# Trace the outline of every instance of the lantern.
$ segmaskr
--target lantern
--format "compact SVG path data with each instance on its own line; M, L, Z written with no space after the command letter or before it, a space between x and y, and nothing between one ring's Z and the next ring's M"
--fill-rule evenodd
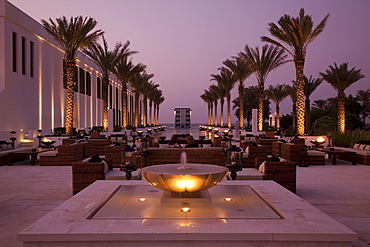
M241 149L235 145L231 145L227 150L226 162L226 166L229 170L230 171L232 180L236 180L237 175L236 172L242 170L242 149Z
M122 149L122 156L121 154L122 159L122 163L120 167L120 170L126 172L126 179L129 180L130 180L132 176L132 172L137 170L134 158L135 158L134 152L136 150L128 145Z
M143 138L142 138L140 142L141 150L143 151L147 151L149 147L149 140L145 137Z

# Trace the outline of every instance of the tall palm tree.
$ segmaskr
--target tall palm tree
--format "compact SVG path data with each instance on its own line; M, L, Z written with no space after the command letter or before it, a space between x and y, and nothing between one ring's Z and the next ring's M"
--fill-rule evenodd
M284 64L291 60L287 60L287 56L285 53L284 49L271 45L263 45L261 52L258 45L254 50L247 45L245 47L245 51L240 53L239 56L243 58L246 62L252 69L257 79L259 91L258 96L259 100L258 111L258 130L261 131L263 130L263 115L264 89L264 85L266 80L269 73Z
M321 99L319 100L315 100L313 104L313 108L323 110L325 110L326 106L327 108L328 101L326 100Z
M362 108L361 113L363 120L365 126L366 118L370 116L370 91L369 89L365 91L363 90L358 90L357 93L356 97L361 104Z
M56 23L49 17L49 22L43 19L41 21L45 30L57 40L65 52L63 60L63 77L66 81L66 121L65 126L67 135L73 135L73 116L74 88L74 83L73 79L76 62L76 58L79 50L84 48L96 40L99 36L103 34L103 31L99 30L93 31L97 23L96 19L79 16L74 18L71 17L69 21L65 16L56 19Z
M243 93L244 98L243 103L243 108L244 112L243 115L247 122L247 127L251 127L252 109L258 108L258 100L257 93L258 95L258 90L257 86L249 86L244 89L244 95ZM233 102L233 110L235 110L235 116L239 117L240 113L239 114L240 108L239 106L240 102L239 98L235 98L232 102Z
M158 97L154 102L155 104L156 118L155 125L159 125L159 109L160 103L161 105L164 101L166 99L162 96Z
M212 117L212 102L213 102L211 98L207 93L206 89L205 92L200 96L202 100L206 102L207 104L207 125L211 125L212 123L211 119Z
M274 86L272 85L268 86L270 87L265 91L266 96L273 101L276 105L276 117L275 126L278 130L280 127L280 108L279 106L282 100L286 98L289 94L289 92L284 84L282 85L278 84Z
M269 23L269 33L280 41L278 41L262 35L261 40L271 43L284 49L293 57L296 71L296 83L297 105L297 130L299 135L303 135L305 131L304 120L304 81L303 83L305 61L308 44L309 44L324 30L329 14L322 20L316 28L313 28L313 21L311 15L305 15L305 11L301 7L298 18L294 18L286 14L279 19L278 24L279 26L273 23ZM288 47L284 46L285 43Z
M218 85L211 85L209 88L209 90L213 92L215 95L216 100L215 109L216 107L215 116L215 125L218 125L217 114L217 100L220 100L220 126L223 126L224 122L223 121L223 111L224 99L226 96L226 91L222 86Z
M149 125L152 126L154 125L155 120L155 110L153 113L152 109L153 107L153 103L156 97L158 97L159 94L162 94L162 91L157 88L156 88L150 92L148 96L149 102Z
M233 88L236 82L236 80L233 74L230 70L225 68L221 68L220 70L220 74L216 75L217 74L211 74L212 79L210 80L214 80L218 82L218 85L222 85L222 87L226 90L227 108L227 123L229 128L231 128L231 91Z
M155 90L156 93L154 94L152 99L153 101L154 106L153 107L153 123L156 127L158 124L157 105L161 104L163 101L161 103L162 97L164 101L163 94L162 90Z
M223 63L233 74L234 79L239 82L238 90L239 98L240 102L239 103L240 108L239 115L239 127L242 128L244 127L244 115L243 105L244 105L242 101L244 98L243 93L244 95L244 82L253 72L250 66L242 58L238 57L234 57L233 61L228 59L223 62Z
M217 106L219 98L221 101L221 96L222 90L221 92L221 87L220 87L216 85L212 85L210 86L209 87L209 92L213 94L214 103L213 103L215 107L214 121L213 122L216 127L218 125L217 114Z
M304 78L304 85L305 105L305 115L306 131L311 130L311 120L310 107L311 109L310 102L310 97L312 94L322 82L324 80L321 78L312 78L312 74L308 79L305 75Z
M92 42L88 47L89 48L84 50L85 54L91 58L95 62L99 68L102 75L102 87L103 109L103 127L105 131L108 129L108 99L109 77L110 75L119 61L124 57L130 56L132 54L137 53L133 51L129 51L130 42L128 41L124 44L117 42L114 48L111 52L108 48L108 45L103 35L103 46L96 42Z
M292 116L293 128L295 131L297 126L296 115L296 103L297 99L296 96L296 92L295 81L292 82L295 83L291 86L292 85L286 85L286 86L288 93L288 94L292 101Z
M145 71L142 72L137 74L136 74L132 77L131 82L130 81L132 87L136 90L134 90L135 98L135 118L134 125L136 128L139 127L139 117L141 118L140 114L139 113L139 101L142 90L145 86L145 84L149 82L149 80L155 75L153 74L149 74Z
M127 110L128 102L128 96L127 85L131 79L135 74L140 73L144 70L145 70L146 66L140 63L135 65L133 64L131 60L129 60L127 56L122 57L113 69L113 73L115 74L122 84L122 92L123 96L122 103L122 112L123 110L122 118L123 128L127 128L128 122L128 108Z
M159 87L159 85L154 83L154 82L151 81L147 83L144 83L143 87L141 88L141 92L143 96L143 125L146 126L147 126L147 113L148 99L150 96L151 92L152 92Z
M348 70L348 63L343 63L338 67L336 63L334 63L334 66L329 66L325 73L320 72L320 74L326 82L328 82L338 93L337 99L338 101L338 130L341 134L345 132L345 98L346 96L344 91L351 85L364 77L361 73L361 69L355 70L355 66L350 70Z

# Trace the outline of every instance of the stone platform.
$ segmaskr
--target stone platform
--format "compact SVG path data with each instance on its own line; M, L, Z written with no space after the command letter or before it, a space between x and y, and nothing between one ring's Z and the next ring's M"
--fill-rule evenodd
M149 218L142 217L118 219L89 219L110 196L119 186L149 186L143 181L98 181L65 202L18 234L18 240L23 241L24 247L39 246L96 246L124 246L165 246L212 246L216 247L229 245L238 246L350 246L352 241L357 241L357 234L299 197L272 181L245 181L225 181L210 189L211 195L221 193L217 191L219 186L221 192L228 186L248 186L254 189L270 208L277 212L282 217L269 219L257 218L238 218L228 217L226 213L223 217L206 218L190 217L164 218L157 217Z

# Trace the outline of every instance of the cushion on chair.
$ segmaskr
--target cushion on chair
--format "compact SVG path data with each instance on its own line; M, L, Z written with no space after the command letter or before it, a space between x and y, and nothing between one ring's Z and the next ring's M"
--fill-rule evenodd
M56 157L58 153L58 151L49 151L45 152L39 153L39 156L55 157Z

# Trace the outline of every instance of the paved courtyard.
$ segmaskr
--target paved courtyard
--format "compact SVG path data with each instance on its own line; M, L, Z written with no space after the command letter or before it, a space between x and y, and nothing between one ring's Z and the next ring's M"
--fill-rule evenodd
M13 166L0 166L0 184L1 188L0 197L0 246L13 247L23 246L21 242L17 242L17 233L25 228L72 196L72 184L71 167L50 167L30 166L30 161L18 162ZM359 241L354 242L352 246L370 246L370 166L359 165L353 166L348 162L338 160L338 165L334 166L328 161L325 166L311 166L307 168L297 167L297 195L315 206L359 234Z

